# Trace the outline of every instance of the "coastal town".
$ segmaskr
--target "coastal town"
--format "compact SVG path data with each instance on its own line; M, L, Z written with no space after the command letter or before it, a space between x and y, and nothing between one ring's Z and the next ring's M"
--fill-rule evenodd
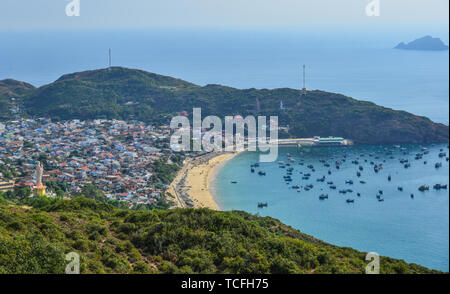
M46 195L50 197L69 197L81 192L85 185L92 184L110 200L124 201L129 208L138 205L149 205L161 199L169 188L170 177L161 179L156 170L165 166L171 167L173 172L182 163L184 156L173 152L169 147L170 127L165 125L157 127L140 122L130 122L101 119L90 121L75 120L64 122L53 122L49 119L20 119L0 125L0 181L0 187L3 192L22 186L27 186L34 190L36 183L35 170L40 161L43 165L43 183L64 183L65 189L57 194L52 187L47 187Z
M141 208L162 203L164 207L207 207L213 209L218 209L209 190L212 176L220 166L239 152L224 152L220 151L208 152L177 152L176 144L171 146L170 137L174 132L169 125L154 126L143 122L100 119L90 121L74 120L60 122L45 118L23 118L16 113L16 119L0 124L0 194L22 187L28 187L31 192L29 196L41 196L67 198L84 194L87 186L98 190L108 200L119 202L122 208ZM192 132L192 128L186 129L179 127L178 132ZM213 133L213 136L221 136L224 143L226 139L222 133ZM280 140L279 144L293 144L291 142ZM201 139L205 136L206 129L202 128ZM179 115L188 116L185 111ZM236 119L244 119L238 115ZM35 176L39 172L41 177Z
M219 167L239 152L208 151L194 152L176 152L176 145L171 145L170 140L173 131L168 125L154 126L143 122L99 119L88 121L75 120L60 122L46 118L28 119L17 116L16 120L9 121L5 124L0 124L0 192L4 193L22 187L28 187L31 192L29 196L40 196L69 198L85 193L84 188L89 185L100 192L107 200L120 202L122 208L141 208L162 202L165 207L207 207L213 209L218 209L209 190L209 183ZM178 132L192 132L192 128L186 129L179 127ZM222 133L214 133L213 136L220 136L226 141ZM206 129L202 128L201 137L205 135ZM180 115L187 116L182 111Z

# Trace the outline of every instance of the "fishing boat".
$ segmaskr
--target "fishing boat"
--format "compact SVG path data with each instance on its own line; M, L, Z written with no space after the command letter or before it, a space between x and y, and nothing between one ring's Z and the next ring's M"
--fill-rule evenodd
M321 200L328 199L328 194L323 194L319 196L320 201Z
M445 189L447 189L447 185L435 184L433 188L436 190Z
M422 192L427 191L429 190L429 186L425 185L423 185L419 187L418 190Z
M261 208L269 206L268 205L268 203L267 202L263 203L264 202L259 202L258 204L258 208Z
M349 203L354 203L354 199L347 199L346 202Z

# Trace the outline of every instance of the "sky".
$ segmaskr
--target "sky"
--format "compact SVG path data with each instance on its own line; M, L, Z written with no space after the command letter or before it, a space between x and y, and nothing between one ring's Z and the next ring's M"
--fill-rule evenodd
M66 16L66 7L72 0L0 0L0 30L82 29L110 29L191 27L196 28L259 27L337 26L336 25L353 27L370 26L376 28L407 28L413 26L421 27L426 26L448 31L449 7L449 0L379 0L380 15L369 17L366 13L366 6L374 0L74 0L80 2L80 16Z

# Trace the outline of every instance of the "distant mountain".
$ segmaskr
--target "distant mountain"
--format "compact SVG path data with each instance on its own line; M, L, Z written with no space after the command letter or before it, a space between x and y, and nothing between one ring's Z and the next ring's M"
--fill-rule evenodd
M436 51L448 50L450 48L442 42L439 38L434 38L430 36L426 36L421 38L420 38L413 41L407 44L403 42L399 43L394 49L415 50Z
M30 116L46 116L61 120L106 118L111 119L136 119L153 123L169 123L172 117L182 111L192 112L192 107L202 107L202 116L216 115L222 118L228 115L278 115L280 125L289 126L289 133L279 135L295 137L328 136L340 136L351 139L357 143L368 144L447 142L449 137L449 127L442 124L434 123L429 119L404 112L382 107L370 102L360 101L342 95L320 91L308 91L304 97L299 90L285 88L269 90L247 89L243 90L217 85L198 86L181 80L133 69L116 67L109 69L102 69L65 75L53 83L34 90L24 99L24 108ZM285 107L280 110L280 99ZM257 99L259 103L259 112L257 112Z

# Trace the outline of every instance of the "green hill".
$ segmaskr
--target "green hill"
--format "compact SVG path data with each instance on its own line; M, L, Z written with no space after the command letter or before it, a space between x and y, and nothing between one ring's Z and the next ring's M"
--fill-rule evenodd
M77 252L81 258L81 273L361 273L365 273L365 254L349 248L333 246L306 235L269 217L258 217L242 212L219 212L206 209L187 209L144 211L118 210L107 204L81 197L70 200L30 199L28 204L36 208L10 205L0 197L0 273L64 273L65 267L64 255L70 252ZM381 257L381 273L431 273L436 272L421 266L386 257Z
M53 83L39 88L31 93L25 100L25 108L31 116L47 116L57 119L94 119L98 118L133 119L156 123L168 123L173 116L184 110L191 112L193 107L202 107L202 116L215 115L223 118L227 115L278 115L280 124L284 126L289 125L289 134L283 136L300 137L323 136L341 136L362 144L415 143L448 142L449 128L443 124L433 123L431 120L402 111L397 111L376 105L370 102L360 101L342 95L320 91L309 91L306 96L302 96L300 91L293 89L247 89L243 90L217 85L209 85L202 87L177 79L153 74L138 70L116 67L110 68L65 75ZM280 110L280 100L284 101L284 109ZM256 112L257 99L260 105L259 112Z
M36 88L29 84L11 79L7 79L5 80L0 80L0 120L4 120L11 119L13 116L11 112L11 108L17 104L23 103L21 99L25 96L29 95Z

